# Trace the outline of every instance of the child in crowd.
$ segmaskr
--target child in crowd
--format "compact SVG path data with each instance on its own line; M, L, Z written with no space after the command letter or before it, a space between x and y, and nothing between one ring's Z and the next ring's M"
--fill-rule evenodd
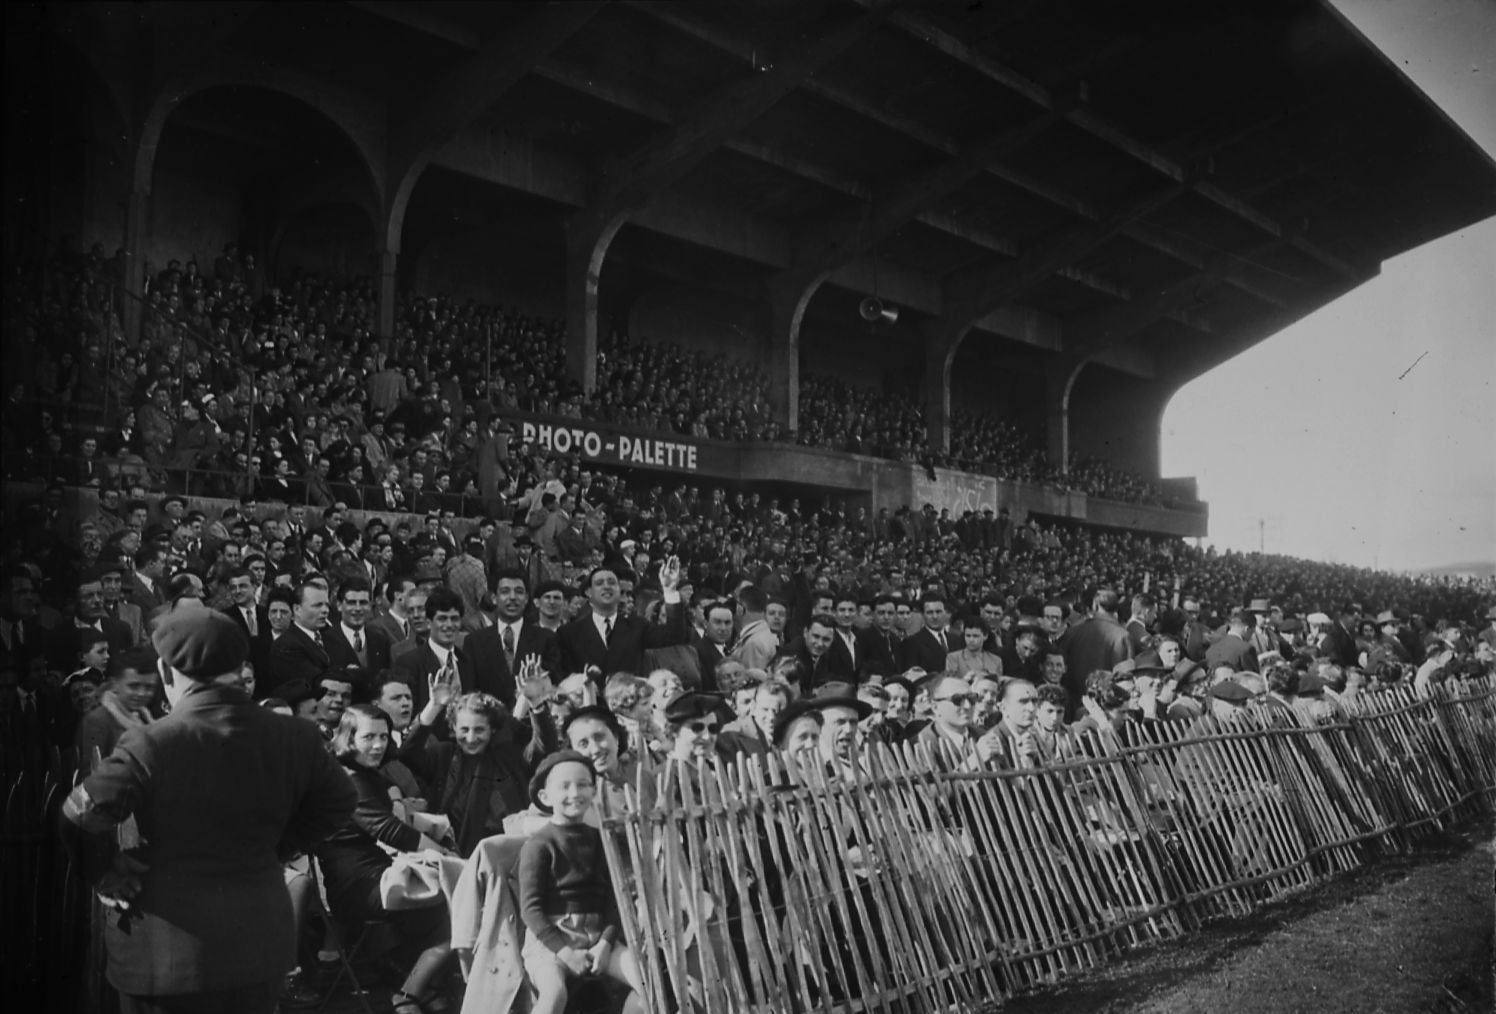
M635 957L625 943L620 942L618 913L600 832L585 822L595 794L595 776L590 762L579 752L563 750L544 759L531 782L530 793L535 806L552 814L550 822L523 845L519 861L519 901L527 935L522 954L526 972L538 995L533 1008L534 1014L559 1014L566 1007L570 982L578 977L604 975L631 988L631 993L622 1010L626 1013L643 1011L642 986Z

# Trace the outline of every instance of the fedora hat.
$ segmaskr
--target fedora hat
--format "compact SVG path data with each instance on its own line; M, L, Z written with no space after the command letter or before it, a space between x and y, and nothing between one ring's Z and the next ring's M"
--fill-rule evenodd
M1384 625L1389 623L1396 624L1400 622L1394 612L1390 610L1384 610L1377 615L1375 622L1379 628Z
M1271 610L1270 600L1266 598L1253 598L1246 611L1257 613L1265 613Z

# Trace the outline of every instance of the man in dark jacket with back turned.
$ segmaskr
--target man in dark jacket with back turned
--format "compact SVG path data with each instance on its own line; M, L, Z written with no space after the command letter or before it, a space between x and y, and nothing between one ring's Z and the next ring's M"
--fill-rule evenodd
M238 673L249 652L248 637L233 619L213 611L193 609L170 613L158 626L152 641L162 660L164 690L173 710L167 718L124 734L114 750L68 797L63 816L90 836L89 852L101 874L94 888L106 901L107 978L119 990L124 1013L268 1014L275 1008L287 972L295 965L294 919L281 863L325 839L351 816L357 797L347 775L326 750L314 724L256 707L237 687ZM116 852L116 837L133 815L141 844Z

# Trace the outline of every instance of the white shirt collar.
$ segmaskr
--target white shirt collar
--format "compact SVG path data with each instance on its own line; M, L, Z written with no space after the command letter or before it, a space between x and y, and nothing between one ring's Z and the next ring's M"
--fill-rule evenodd
M606 617L594 612L590 614L594 626L598 633L600 638L606 643L607 639L604 628L604 622L611 622L616 629L618 616Z
M348 627L346 623L340 622L339 626L345 638L351 645L354 641L356 634L362 635L362 627L358 630Z
M525 618L521 617L520 619L510 622L495 620L494 624L498 629L499 634L502 639L504 628L513 628L516 643L522 632Z
M440 666L445 667L452 649L442 647L433 640L428 637L428 647L436 657Z
M302 625L297 621L293 620L293 624L311 639L317 641L320 633Z

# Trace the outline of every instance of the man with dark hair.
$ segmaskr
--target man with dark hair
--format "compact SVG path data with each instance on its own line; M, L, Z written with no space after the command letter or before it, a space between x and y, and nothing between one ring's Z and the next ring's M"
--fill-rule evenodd
M1132 646L1132 655L1136 655L1152 645L1153 639L1150 628L1157 615L1157 603L1151 594L1140 593L1133 596L1131 604L1131 616L1125 628Z
M665 615L664 622L652 624L640 617L621 615L621 584L615 569L606 565L594 569L588 577L585 591L591 612L566 624L557 635L563 670L567 674L586 671L590 666L605 674L619 671L637 672L641 666L645 650L688 644L689 626L679 593L681 567L679 559L671 556L659 570Z
M1207 649L1204 663L1208 671L1213 672L1224 665L1237 672L1257 672L1259 664L1258 657L1247 640L1253 625L1253 614L1243 608L1234 608L1228 616L1227 633Z
M85 833L95 892L106 902L103 916L109 980L121 994L124 1011L202 1014L270 1014L295 960L295 922L281 864L293 854L310 851L351 817L358 795L312 726L253 705L238 688L239 671L248 654L247 637L229 617L206 609L182 609L165 616L152 639L163 663L164 690L172 711L166 718L125 732L112 753L68 796L63 816ZM116 830L133 816L148 833L144 842L126 855L115 850Z
M439 587L430 592L425 601L425 611L430 623L429 634L425 642L395 659L392 667L410 683L417 712L424 708L430 696L429 689L431 677L440 672L444 680L456 678L465 692L476 689L476 669L468 655L457 645L463 607L461 598L449 589Z
M469 635L463 646L464 652L472 661L476 689L493 695L510 708L515 704L518 668L532 657L557 683L564 676L560 672L560 655L554 633L527 618L528 582L523 571L512 567L496 572L494 579L495 621L493 625Z
M890 594L880 594L874 597L872 604L873 611L872 623L859 634L859 677L863 680L873 676L888 677L899 671L898 658L899 641L894 627L897 617L895 599Z
M247 568L239 567L228 574L228 589L231 602L221 610L237 622L245 632L250 644L250 659L260 679L269 679L269 659L273 640L267 610L255 602L255 589L252 575Z
M1072 629L1064 640L1067 672L1065 687L1070 693L1073 705L1084 697L1086 675L1099 670L1111 671L1119 662L1133 657L1132 644L1127 632L1118 620L1119 596L1113 588L1100 587L1093 596L1091 617Z
M780 647L779 637L770 629L765 615L769 604L768 595L756 586L746 585L737 592L739 632L730 654L748 668L766 669Z
M266 696L278 696L273 691L283 684L298 680L304 686L312 686L319 675L333 668L325 641L330 609L326 587L317 583L303 582L295 590L292 625L273 644L270 655L269 678L262 681Z
M925 627L903 639L899 649L899 665L902 670L917 667L931 673L944 671L947 656L953 651L959 650L959 644L953 644L949 637L947 627L950 616L944 596L938 593L929 592L921 597L920 603Z
M167 600L165 589L168 551L165 546L157 542L146 542L134 553L134 569L132 584L126 591L127 598L140 608L142 616L149 626L157 609L166 604Z
M717 599L704 607L705 629L703 636L695 643L702 684L700 689L706 692L717 693L718 689L714 675L718 665L727 658L733 637L735 617L735 611L730 601Z
M370 583L362 577L351 577L342 584L338 592L339 617L337 624L330 624L324 637L332 667L336 671L353 671L359 681L366 681L372 674L389 668L391 646L383 631L373 627L368 623L372 608L372 595Z
M387 610L370 621L370 627L379 630L392 646L404 642L409 639L411 632L410 621L406 611L407 596L417 585L411 574L397 574L390 577L385 584L384 595L387 605Z
M798 659L803 673L801 689L803 694L809 694L817 685L834 680L828 669L828 659L835 635L835 618L829 614L819 613L812 616L803 635L787 644L784 653Z
M832 678L855 684L862 659L859 654L856 624L858 605L857 596L848 590L834 595L832 616L835 622L834 636L827 660L827 670Z

